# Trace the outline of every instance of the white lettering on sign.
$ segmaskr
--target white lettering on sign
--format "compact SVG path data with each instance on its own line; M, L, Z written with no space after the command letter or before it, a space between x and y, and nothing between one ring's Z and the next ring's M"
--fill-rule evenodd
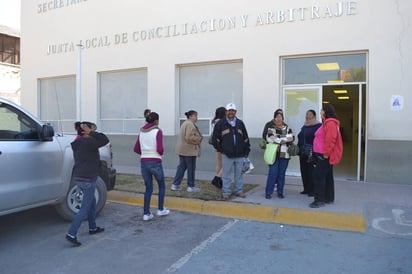
M73 52L75 49L75 47L74 43L70 42L71 43L63 43L51 45L48 46L47 51L47 55L58 54L62 53Z
M131 43L140 43L151 40L181 37L191 35L197 35L209 32L233 31L237 29L252 27L258 27L268 25L285 24L300 21L308 21L337 18L344 16L351 16L357 14L357 1L340 1L333 4L319 5L315 5L304 7L275 10L268 10L255 15L245 14L238 16L231 16L224 18L211 18L196 22L186 22L179 24L162 25L144 29L139 29L96 37L92 37L73 42L56 43L48 45L47 52L48 55L67 53L76 50L73 45L80 44L84 46L84 49L90 49L113 46ZM79 4L88 0L54 0L52 1L45 1L38 5L38 13L42 13L56 9Z
M44 1L37 5L37 13L43 13L58 9L67 7L82 3L88 1L86 0L52 0L48 1Z

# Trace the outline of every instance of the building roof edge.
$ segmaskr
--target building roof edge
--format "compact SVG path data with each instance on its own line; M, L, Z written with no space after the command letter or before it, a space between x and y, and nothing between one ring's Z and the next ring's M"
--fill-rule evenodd
M0 25L0 34L4 34L6 35L20 38L20 30L15 28L9 27L4 25Z

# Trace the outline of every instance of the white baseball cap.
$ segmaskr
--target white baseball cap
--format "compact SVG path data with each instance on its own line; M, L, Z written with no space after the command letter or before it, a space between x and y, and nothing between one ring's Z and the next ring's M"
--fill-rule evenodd
M233 110L237 110L236 105L234 103L230 103L226 105L226 110L231 110L232 109Z

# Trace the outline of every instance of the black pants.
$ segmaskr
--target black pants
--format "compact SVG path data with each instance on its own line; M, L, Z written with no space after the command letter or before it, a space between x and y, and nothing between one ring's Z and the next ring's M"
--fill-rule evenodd
M314 169L314 165L310 163L307 163L308 157L309 156L301 156L299 157L300 163L300 167L301 175L303 186L303 191L306 193L314 193L313 175Z
M329 164L329 159L324 159L323 156L318 157L316 166L313 174L314 184L314 197L316 202L334 202L334 185L333 170L333 166Z

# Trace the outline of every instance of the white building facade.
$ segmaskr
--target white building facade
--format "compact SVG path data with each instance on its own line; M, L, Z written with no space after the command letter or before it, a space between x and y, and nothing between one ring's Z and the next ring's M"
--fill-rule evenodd
M323 103L330 102L335 106L340 121L344 142L344 161L334 170L343 177L361 181L411 184L408 176L412 158L412 76L412 2L407 0L389 1L358 0L350 1L317 0L309 1L217 1L179 1L85 0L41 0L37 1L22 1L21 50L22 88L21 103L42 119L67 132L73 132L73 122L77 120L91 120L96 122L99 129L113 136L129 136L134 139L143 120L143 110L148 107L161 115L161 126L166 136L176 136L185 111L193 109L199 112L199 126L204 135L210 134L210 122L217 107L233 102L238 106L238 117L243 119L254 144L258 143L265 123L273 117L273 112L278 108L284 109L286 122L297 134L303 124L306 110L313 109L319 113ZM253 145L251 158L266 172L258 146ZM297 159L293 159L288 169L289 174L299 174ZM214 157L211 147L202 158Z

